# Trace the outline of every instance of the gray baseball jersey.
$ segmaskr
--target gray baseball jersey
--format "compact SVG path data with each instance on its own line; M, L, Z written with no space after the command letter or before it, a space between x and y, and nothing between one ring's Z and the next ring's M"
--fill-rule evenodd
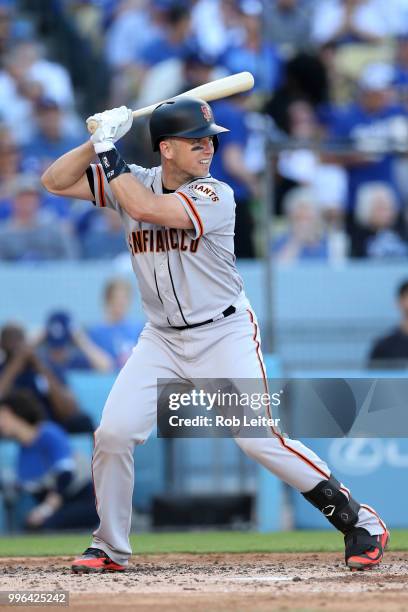
M131 553L129 534L131 521L134 466L133 453L135 445L147 439L155 424L157 407L157 379L233 379L236 387L245 379L254 379L263 393L268 390L262 354L258 322L243 291L243 284L236 270L233 244L235 209L233 193L228 186L210 177L193 180L177 189L176 194L192 221L195 228L187 231L167 228L133 220L116 202L99 165L92 165L86 173L98 207L113 207L121 215L134 270L137 277L145 311L149 319L132 354L118 375L105 405L100 425L96 431L92 467L100 525L93 535L92 546L103 550L117 563L126 564ZM234 438L244 451L286 482L303 492L310 491L320 482L329 478L330 470L324 461L300 442L283 437L274 427L261 438ZM132 165L131 170L135 177L157 194L162 194L161 168L146 169ZM372 535L382 533L384 528L377 515L367 506L361 506L357 525L366 528ZM232 316L224 317L223 312L230 306L235 306ZM208 323L198 327L187 327L204 321Z
M237 300L243 291L243 283L235 267L234 243L235 203L233 193L229 186L211 177L193 180L177 189L175 193L195 226L192 230L173 229L134 220L119 206L99 165L91 165L96 206L114 208L121 216L134 271L138 282L144 310L149 321L158 326L170 326L177 327L199 323L217 317ZM163 194L161 167L147 169L134 165L129 165L132 174L147 187L157 194Z

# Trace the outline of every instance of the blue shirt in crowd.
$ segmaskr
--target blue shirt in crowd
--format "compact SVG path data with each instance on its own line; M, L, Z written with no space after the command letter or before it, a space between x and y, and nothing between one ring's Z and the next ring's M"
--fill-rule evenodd
M245 111L236 105L228 101L222 101L213 103L214 115L216 119L216 123L230 130L229 132L222 133L218 138L219 146L217 152L214 156L211 166L211 175L218 180L226 183L233 189L236 200L242 200L247 199L250 195L248 187L237 177L230 174L226 168L223 161L223 153L226 147L232 144L245 148L248 138L248 130L245 119Z
M114 360L117 367L121 368L129 357L133 348L136 344L139 336L144 326L144 323L134 323L130 321L123 321L116 323L104 323L94 326L88 330L89 336L96 344L107 352Z
M254 50L240 45L229 47L219 59L219 63L226 67L231 74L237 73L243 71L250 71L254 76L255 83L253 91L258 92L271 93L277 88L280 83L282 75L282 61L276 47L272 44L268 43L264 43L259 51Z
M372 143L381 147L392 146L393 132L394 134L393 123L397 117L406 117L406 113L402 107L395 105L390 105L376 113L369 113L360 105L356 103L349 106L344 110L332 113L330 119L330 126L331 136L347 145L347 141L351 147L355 147L361 151L367 150L367 144ZM398 195L394 174L393 163L395 157L393 153L373 153L373 161L347 168L349 179L348 210L354 209L357 190L363 183L371 181L382 181L388 183Z
M300 249L297 256L297 260L307 261L310 260L319 260L323 261L328 259L329 251L328 241L326 237L322 237L320 240L312 244L305 244ZM272 245L271 252L275 255L279 254L287 245L291 239L291 233L285 233L285 234L277 238Z
M47 487L50 478L57 473L66 470L73 470L74 464L68 436L64 430L57 424L49 421L43 421L39 426L38 435L29 445L20 447L17 466L17 475L22 487L31 492L36 492Z
M193 44L191 40L184 41L180 43L173 43L164 36L160 36L152 40L152 41L142 48L140 52L140 57L136 59L149 66L153 66L163 61L171 59L176 59L183 60L191 50Z

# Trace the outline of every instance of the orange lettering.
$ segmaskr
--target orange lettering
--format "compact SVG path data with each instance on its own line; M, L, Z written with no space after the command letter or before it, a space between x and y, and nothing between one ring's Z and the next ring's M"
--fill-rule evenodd
M170 250L169 243L168 231L166 228L164 231L165 240L166 248L167 252L168 251Z
M199 239L191 240L190 247L190 252L192 253L196 253L197 251L200 240L201 237L197 238Z
M143 243L143 247L142 251L145 252L147 251L147 247L149 236L149 230L144 230L142 231Z
M132 243L132 233L128 235L128 244L131 252L134 257L135 253Z
M140 230L136 230L138 231L132 233L132 237L133 245L135 253L142 252L143 250L141 238L141 234Z
M171 228L169 231L170 235L170 241L172 250L173 249L177 249L178 247L178 233L176 229L175 228Z
M156 252L164 252L165 250L164 245L163 236L161 231L158 231L156 234Z
M183 251L187 251L188 249L188 248L185 244L185 239L186 235L184 231L185 230L181 230L181 235L180 250Z

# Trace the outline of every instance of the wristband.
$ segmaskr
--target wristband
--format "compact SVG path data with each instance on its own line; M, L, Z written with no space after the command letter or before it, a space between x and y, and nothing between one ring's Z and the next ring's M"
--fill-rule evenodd
M115 147L114 148L104 152L98 154L101 164L107 179L108 183L115 178L125 173L130 173L130 169L119 153Z

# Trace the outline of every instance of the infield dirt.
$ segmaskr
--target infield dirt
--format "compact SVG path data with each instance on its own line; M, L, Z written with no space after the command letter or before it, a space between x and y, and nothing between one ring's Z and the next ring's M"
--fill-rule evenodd
M406 612L408 608L408 553L388 552L380 569L367 572L350 572L344 565L340 553L266 554L174 554L133 556L125 573L87 574L78 575L71 573L69 565L72 558L62 557L24 558L4 558L0 560L0 590L50 591L67 590L70 594L69 610L77 612L109 609L113 607L151 612L162 610L186 612L278 612L313 612L322 610L329 612ZM63 607L36 607L35 609L57 610ZM17 607L1 606L2 610L15 610Z

